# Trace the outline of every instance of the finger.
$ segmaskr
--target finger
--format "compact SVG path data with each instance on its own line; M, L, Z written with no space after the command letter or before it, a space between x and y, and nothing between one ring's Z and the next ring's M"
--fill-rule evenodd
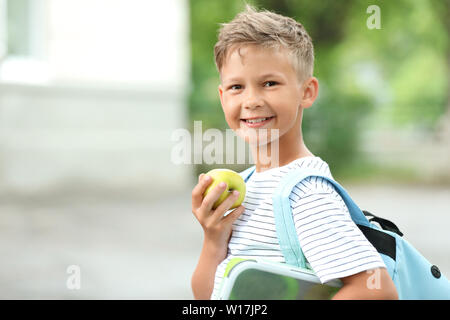
M236 190L232 191L227 197L216 209L213 215L215 220L221 220L226 212L227 211L229 210L239 197L239 192Z
M241 205L240 206L236 208L223 219L225 224L230 224L230 225L244 213L245 209L245 207Z
M211 190L208 193L205 197L201 206L201 207L204 211L209 213L211 211L214 204L219 198L221 194L225 191L227 186L226 183L222 182L217 185Z
M208 176L203 174L204 175L200 178L199 176L199 183L193 188L192 195L192 210L194 211L198 209L202 204L203 200L203 196L204 192L209 185L212 181L211 177Z

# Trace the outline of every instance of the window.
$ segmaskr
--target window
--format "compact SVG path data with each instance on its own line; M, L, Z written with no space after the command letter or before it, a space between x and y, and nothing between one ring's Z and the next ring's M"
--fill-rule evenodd
M6 54L16 56L30 56L31 52L30 48L31 44L30 37L30 0L6 0L6 10L7 22L6 35L7 41Z
M42 82L47 80L46 55L46 14L47 0L0 0L0 81L17 82Z

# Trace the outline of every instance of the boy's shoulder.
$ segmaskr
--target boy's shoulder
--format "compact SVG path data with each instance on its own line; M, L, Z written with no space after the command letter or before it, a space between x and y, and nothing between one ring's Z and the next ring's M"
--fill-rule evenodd
M299 158L286 165L259 173L255 172L255 166L250 167L239 173L246 183L251 179L252 182L256 180L259 183L267 181L275 182L279 183L284 178L294 171L299 169L303 169L306 171L313 170L330 179L333 179L330 168L326 161L323 160L319 157L314 156L308 157ZM309 177L297 182L293 190L293 194L303 195L313 193L322 192L334 194L335 190L332 184L325 179L318 177Z
M323 198L331 197L336 199L339 195L331 182L326 179L322 177L315 176L311 176L302 180L297 182L297 183L292 190L291 195L291 201L297 201L303 198L307 197L311 195L318 194ZM330 169L328 164L323 160L318 157L316 157L310 161L298 164L298 168L302 168L306 170L313 170L326 178L334 180ZM292 168L292 170L296 169L296 168Z

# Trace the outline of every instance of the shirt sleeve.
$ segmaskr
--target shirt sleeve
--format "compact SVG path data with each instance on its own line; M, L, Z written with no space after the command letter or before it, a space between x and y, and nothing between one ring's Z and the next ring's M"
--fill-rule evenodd
M367 239L353 221L343 200L331 183L320 177L310 177L300 182L294 187L290 197L294 222L300 244L306 259L322 283L348 276L364 271L382 267L386 267L379 253Z

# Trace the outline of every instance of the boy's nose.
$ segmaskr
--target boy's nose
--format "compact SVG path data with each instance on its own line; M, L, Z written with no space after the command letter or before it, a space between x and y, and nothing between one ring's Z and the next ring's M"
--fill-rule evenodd
M243 105L244 108L249 109L254 109L262 106L262 104L260 100L247 100Z
M248 85L245 91L244 92L244 97L243 95L244 100L243 107L247 109L254 109L258 107L262 107L264 104L261 94L261 93L258 88L252 85Z
M263 102L261 98L256 95L248 95L245 100L243 104L243 107L248 109L252 109L263 106Z

